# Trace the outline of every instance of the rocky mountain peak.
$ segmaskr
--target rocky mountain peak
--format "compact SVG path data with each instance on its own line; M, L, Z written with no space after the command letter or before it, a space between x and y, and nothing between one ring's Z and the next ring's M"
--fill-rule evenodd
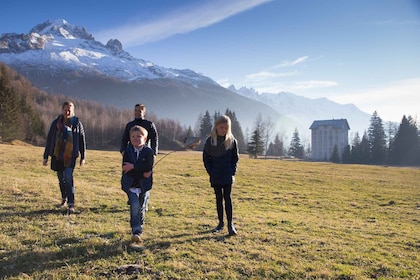
M122 51L123 49L122 43L117 39L111 39L107 42L106 47L109 49L114 53L117 53Z
M52 35L62 37L68 39L75 39L94 40L93 35L87 32L86 28L81 26L77 26L70 24L64 19L57 19L53 21L48 20L43 23L39 24L30 30L30 34L35 33L42 35Z

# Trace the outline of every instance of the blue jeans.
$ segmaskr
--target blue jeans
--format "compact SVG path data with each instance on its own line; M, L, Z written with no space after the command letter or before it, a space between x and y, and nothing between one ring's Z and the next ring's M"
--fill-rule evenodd
M62 197L63 200L67 200L67 204L70 206L74 206L74 196L75 190L73 182L73 174L74 168L72 167L67 167L62 171L57 171L57 175L59 182L60 189Z
M145 222L146 209L144 201L145 199L145 193L140 193L138 196L137 194L130 191L129 190L128 195L130 203L130 225L132 230L132 234L142 234L143 230L144 220Z

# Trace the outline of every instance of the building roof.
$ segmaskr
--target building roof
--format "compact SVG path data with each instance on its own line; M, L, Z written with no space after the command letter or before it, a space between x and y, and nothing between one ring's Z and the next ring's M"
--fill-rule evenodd
M309 129L314 130L314 129L318 129L321 126L331 126L335 129L346 129L350 130L349 124L348 123L346 119L333 119L331 120L317 120L313 122Z

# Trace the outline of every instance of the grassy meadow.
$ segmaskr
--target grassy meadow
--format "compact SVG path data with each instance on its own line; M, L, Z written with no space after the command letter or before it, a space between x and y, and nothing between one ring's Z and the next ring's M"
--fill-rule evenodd
M214 194L203 166L200 152L183 151L170 154L155 166L153 188L145 225L143 246L140 250L130 247L129 211L126 196L120 189L121 157L117 151L100 151L88 150L86 165L75 169L76 214L68 215L59 205L61 199L56 174L42 164L43 148L30 146L0 144L0 279L420 279L420 168L411 168L321 163L267 159L250 159L246 156L241 157L233 191L234 221L239 234L229 238L226 227L222 233L212 233L211 229L217 225ZM164 150L157 160L166 155Z

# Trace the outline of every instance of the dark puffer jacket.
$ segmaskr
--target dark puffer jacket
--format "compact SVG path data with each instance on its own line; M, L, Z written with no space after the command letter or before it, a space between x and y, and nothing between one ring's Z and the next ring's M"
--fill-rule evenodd
M127 147L130 140L129 134L130 130L133 126L138 125L144 128L148 131L147 143L151 142L150 143L150 146L153 150L155 155L159 154L158 153L158 133L156 127L154 123L148 120L140 118L136 118L132 121L126 124L126 126L123 134L120 149L121 154Z
M144 178L142 173L152 171L154 163L154 154L152 149L145 146L141 151L137 160L134 148L130 143L124 153L122 163L129 162L134 164L134 169L126 173L122 172L121 182L121 186L123 191L127 193L129 192L131 187L140 188L142 193L144 193L152 189L153 181L153 174L151 174L149 178Z
M228 150L225 149L224 142L225 137L217 137L217 146L213 146L211 143L211 138L209 137L206 141L203 151L203 160L206 170L210 177L210 182L212 186L230 185L233 183L235 174L236 174L239 157L236 138L234 141L232 148Z

